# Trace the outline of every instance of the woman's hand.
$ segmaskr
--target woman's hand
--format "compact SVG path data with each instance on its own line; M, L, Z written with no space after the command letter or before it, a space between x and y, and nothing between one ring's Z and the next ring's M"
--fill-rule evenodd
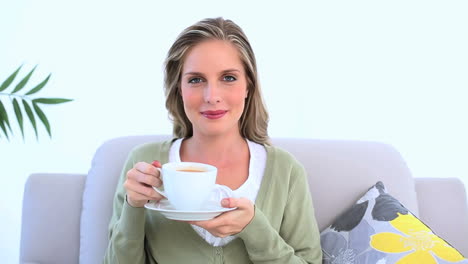
M127 193L127 202L133 207L142 207L150 200L160 201L164 197L155 191L152 186L160 187L162 184L160 177L160 171L156 168L161 168L161 165L159 161L155 161L151 164L140 162L136 163L132 169L127 172L127 178L124 183L124 187Z
M223 207L228 208L232 208L236 207L238 209L224 213L217 217L213 219L205 221L190 221L189 223L203 228L209 232L213 235L217 237L225 237L239 233L250 223L254 216L254 206L252 202L246 198L224 198L221 203Z

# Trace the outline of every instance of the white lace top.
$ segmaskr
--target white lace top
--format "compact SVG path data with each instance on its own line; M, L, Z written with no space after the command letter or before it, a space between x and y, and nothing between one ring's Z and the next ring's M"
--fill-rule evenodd
M267 153L265 147L252 141L246 140L250 151L249 175L246 181L237 189L232 191L233 197L244 197L250 199L254 204L256 199L262 180L266 164ZM193 229L208 243L213 246L224 246L236 238L236 236L230 236L222 238L214 236L206 230L198 226L192 225ZM171 146L169 154L169 162L180 162L180 148L183 138L176 140Z

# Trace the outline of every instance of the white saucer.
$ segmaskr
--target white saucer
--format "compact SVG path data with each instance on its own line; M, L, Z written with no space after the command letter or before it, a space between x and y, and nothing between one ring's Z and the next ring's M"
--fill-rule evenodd
M157 211L164 215L167 219L186 221L199 221L208 220L212 219L222 213L236 209L237 208L225 208L212 202L207 204L202 210L198 211L181 211L177 210L170 204L168 200L162 200L157 203L152 202L145 204L145 208Z

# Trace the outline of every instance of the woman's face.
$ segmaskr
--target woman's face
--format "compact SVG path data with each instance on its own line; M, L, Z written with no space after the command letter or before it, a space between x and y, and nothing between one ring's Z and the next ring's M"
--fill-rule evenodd
M233 133L239 133L239 120L243 112L247 93L247 82L243 65L236 47L231 43L219 40L210 40L198 44L190 49L186 56L182 71L181 84L181 91L185 112L193 127L194 135L199 133L210 136L221 135L227 135Z

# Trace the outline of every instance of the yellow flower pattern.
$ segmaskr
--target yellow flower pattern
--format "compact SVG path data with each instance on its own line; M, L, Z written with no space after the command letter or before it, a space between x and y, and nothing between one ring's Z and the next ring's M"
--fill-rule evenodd
M405 215L398 213L398 217L389 222L394 228L402 232L404 235L388 232L383 232L372 235L370 245L376 250L387 253L398 253L409 252L405 256L398 260L395 264L418 264L422 263L429 264L437 264L437 260L432 256L435 255L444 260L451 262L459 262L465 258L456 250L445 242L444 240L433 234L431 230L418 219L411 214Z

